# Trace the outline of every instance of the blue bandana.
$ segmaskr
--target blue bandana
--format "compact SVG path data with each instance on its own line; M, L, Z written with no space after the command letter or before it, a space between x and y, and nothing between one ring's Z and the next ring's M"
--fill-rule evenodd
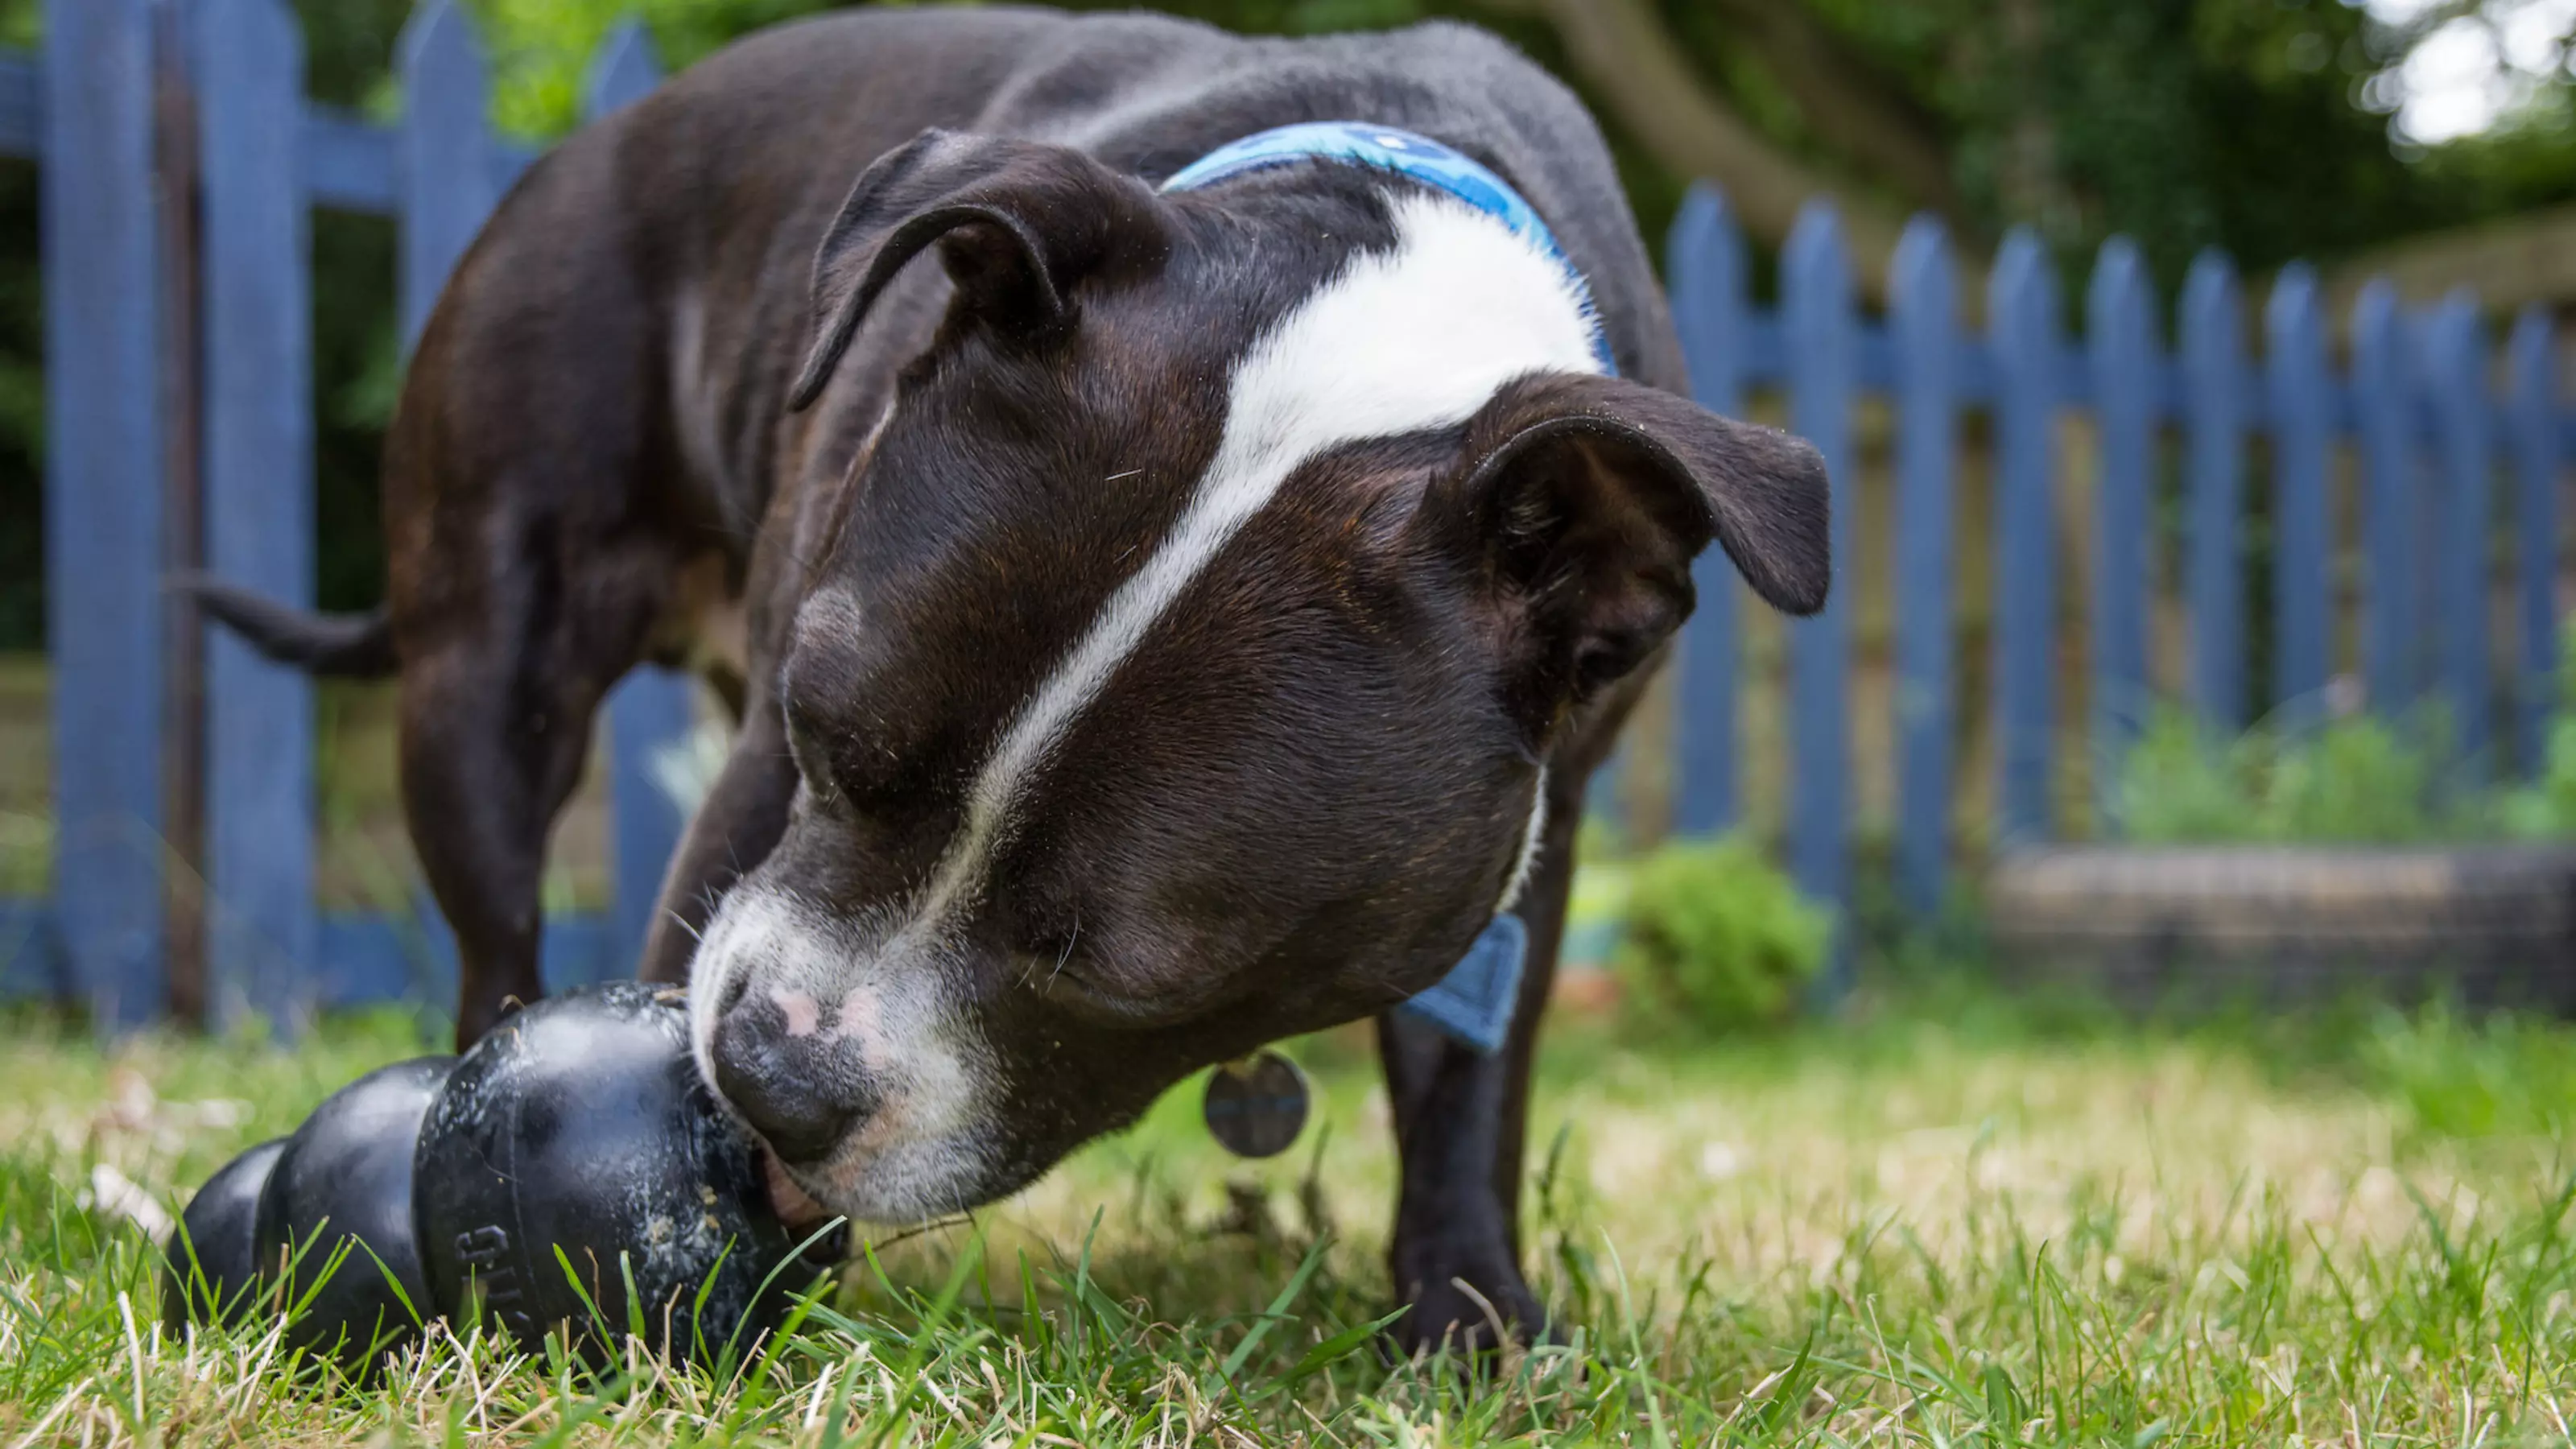
M1397 1010L1434 1024L1455 1039L1489 1055L1500 1049L1509 1036L1526 959L1528 931L1517 915L1497 914L1457 965L1431 987L1398 1005Z
M1444 192L1501 221L1515 235L1529 242L1562 269L1582 305L1593 348L1606 376L1619 374L1607 340L1593 307L1586 278L1569 260L1546 224L1522 196L1494 172L1465 155L1429 137L1388 126L1343 121L1292 124L1256 133L1223 146L1183 168L1162 184L1165 191L1197 189L1247 172L1306 161L1336 161L1395 172Z
M1319 122L1290 125L1256 133L1213 151L1170 177L1162 186L1167 191L1196 189L1247 172L1306 161L1336 161L1396 172L1447 193L1492 216L1557 264L1581 301L1594 352L1607 376L1618 371L1591 300L1587 280L1566 256L1550 229L1523 197L1488 168L1435 140L1393 127L1352 122ZM1526 962L1528 933L1519 916L1499 913L1454 968L1430 988L1400 1004L1398 1010L1429 1022L1480 1053L1493 1054L1508 1040Z

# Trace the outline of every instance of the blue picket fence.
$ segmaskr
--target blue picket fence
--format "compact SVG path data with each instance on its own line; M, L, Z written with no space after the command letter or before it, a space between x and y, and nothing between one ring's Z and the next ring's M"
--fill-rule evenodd
M16 990L85 1000L102 1022L136 1024L164 1013L166 626L163 579L171 561L162 362L173 329L162 255L166 199L157 189L154 96L177 76L194 105L200 397L199 461L205 567L282 600L310 602L314 575L310 211L321 206L399 220L398 308L405 345L417 335L448 272L531 154L488 129L486 59L463 10L447 0L423 8L404 32L397 67L408 104L396 125L377 126L304 98L301 32L284 0L50 0L42 61L0 63L0 149L42 164L49 401L48 541L57 836L54 897L0 912L0 967ZM315 730L312 685L211 630L205 660L204 952L216 1008L286 1016L317 1007L402 996L452 1000L453 954L433 909L401 917L322 914L314 899ZM686 683L648 669L609 699L614 907L605 918L549 922L546 969L555 983L627 974L682 821L647 769L651 755L690 727ZM603 49L589 83L594 114L639 98L658 78L646 35L630 24Z
M1995 487L1990 686L1998 752L1993 812L2007 841L2049 835L2061 610L2053 565L2061 419L2087 410L2096 440L2093 590L2084 610L2097 747L2114 751L2155 691L2149 675L2150 542L2165 430L2179 430L2191 703L2216 722L2242 722L2253 697L2313 697L2332 667L2335 454L2349 447L2361 464L2363 667L2374 703L2439 693L2472 752L2500 743L2493 707L2504 696L2511 759L2534 759L2555 649L2556 480L2570 441L2544 316L2516 320L2497 390L2473 298L2409 315L2384 285L2364 292L2350 319L2350 366L2337 372L2316 274L2294 265L2271 286L2260 366L2248 356L2239 279L2214 253L2191 269L2171 352L2140 255L2122 240L2104 247L2086 293L2083 342L2069 338L2047 254L2029 235L2008 237L1987 279L1982 336L1962 323L1955 262L1938 222L1917 219L1898 247L1885 320L1865 320L1835 214L1811 208L1782 253L1777 307L1751 300L1746 249L1714 191L1694 191L1670 239L1670 287L1700 400L1727 413L1776 388L1851 500L1859 401L1884 397L1894 411L1896 871L1905 901L1928 911L1943 892L1956 746L1958 491L1967 419L1984 412ZM285 0L49 0L42 60L0 58L0 150L42 162L49 393L48 538L57 833L54 897L0 908L0 978L16 990L85 1000L104 1023L143 1023L166 1010L168 608L173 458L197 468L205 567L293 602L314 591L309 216L320 206L399 220L398 312L407 344L481 222L533 155L489 130L487 60L455 0L425 4L400 43L401 119L383 127L305 99L300 34ZM314 904L314 709L310 684L220 636L208 639L204 684L206 959L217 1011L279 1014L402 994L448 1000L453 963L435 916L329 916ZM611 697L612 910L548 924L547 973L556 984L628 971L681 822L647 767L690 717L684 683L646 670ZM1787 852L1802 883L1830 901L1850 898L1853 829L1853 588L1841 586L1825 613L1789 628ZM1714 552L1681 654L1676 819L1685 830L1717 830L1741 817L1742 594ZM175 318L167 245L168 94L175 75L194 129L196 307ZM2248 676L2245 510L2269 481L2274 676L2260 692ZM635 99L657 76L647 37L629 24L606 44L589 78L592 115ZM195 339L203 378L193 415L164 405L170 339ZM2487 601L2501 576L2514 588L2510 661L2499 689ZM1836 508L1837 570L1850 583L1856 507ZM2248 474L2255 440L2267 441L2268 480ZM2497 472L2512 492L2509 521L2493 512Z
M1670 240L1670 289L1700 401L1736 412L1755 388L1785 389L1789 426L1819 445L1837 481L1835 599L1818 617L1788 625L1786 837L1792 871L1815 896L1851 901L1853 600L1854 410L1870 394L1893 407L1894 875L1900 900L1918 914L1937 910L1953 856L1956 530L1963 418L1984 411L1991 459L1993 600L1989 631L1995 839L2009 846L2055 833L2061 651L2074 634L2085 645L2093 759L2116 760L2160 694L2149 665L2156 501L2170 471L2181 518L2180 602L2188 630L2182 700L2213 727L2243 727L2259 694L2288 711L2317 708L2332 674L2339 598L2358 597L2359 674L2372 708L2393 713L2437 701L2466 769L2537 767L2556 686L2561 475L2576 429L2558 394L2551 319L2535 306L2516 317L2499 361L2476 298L2464 292L2410 315L2384 280L2363 287L2348 316L2348 367L2336 369L2326 300L2314 268L2294 263L2274 277L2261 317L2262 361L2247 356L2249 321L2233 265L2213 250L2188 269L2171 351L2160 342L2156 299L2138 249L2120 237L2103 245L2086 288L2084 338L2070 338L2058 315L2060 280L2033 234L2007 235L1987 275L1983 336L1962 325L1952 248L1938 220L1918 216L1899 239L1884 323L1861 319L1837 217L1812 206L1783 249L1776 312L1748 301L1745 249L1718 194L1702 187L1689 197ZM1723 557L1710 556L1680 664L1676 823L1688 831L1723 830L1741 819L1740 589ZM2077 609L2058 600L2061 423L2088 413L2093 443L2091 595ZM2249 509L2269 518L2270 678L2259 691L2251 670ZM2337 504L2359 517L2358 584L2338 582ZM2338 455L2348 451L2356 497L2338 498ZM2259 442L2269 475L2248 475ZM2171 428L2179 465L2163 462Z

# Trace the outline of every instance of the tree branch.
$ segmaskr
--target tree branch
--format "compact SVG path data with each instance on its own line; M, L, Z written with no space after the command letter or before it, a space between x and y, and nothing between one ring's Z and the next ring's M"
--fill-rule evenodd
M1957 225L1969 218L1953 175L1951 154L1941 134L1939 118L1912 100L1897 82L1856 51L1806 7L1791 0L1713 0L1732 27L1731 34L1760 56L1771 78L1794 101L1806 123L1820 139L1918 206L1942 213Z
M1886 270L1903 222L1885 207L1804 163L1764 137L1705 88L1685 63L1678 43L1646 0L1532 0L1525 8L1543 17L1559 34L1572 61L1628 132L1674 171L1711 180L1724 188L1733 211L1748 233L1775 246L1785 241L1800 211L1813 198L1831 198L1841 213L1856 275L1870 296L1883 296Z
M2395 283L2402 298L2409 303L2432 302L2463 285L2474 289L2487 306L2507 310L2531 302L2560 305L2576 302L2576 206L2560 206L2398 240L2357 254L2333 270L2331 291L2341 309L2371 277L2385 275Z

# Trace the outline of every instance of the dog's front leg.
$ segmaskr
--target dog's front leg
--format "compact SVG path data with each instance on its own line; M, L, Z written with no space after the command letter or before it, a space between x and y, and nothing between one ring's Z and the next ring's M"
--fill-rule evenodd
M637 974L646 981L686 983L699 938L725 893L746 873L768 855L783 834L799 777L788 747L777 702L765 694L753 702L727 761L692 819L667 872Z
M1518 1218L1528 1090L1539 1021L1549 994L1571 881L1576 796L1552 816L1542 852L1518 909L1529 931L1529 952L1509 1041L1490 1057L1403 1012L1378 1017L1381 1056L1389 1086L1401 1161L1401 1187L1389 1258L1393 1287L1410 1311L1391 1328L1397 1349L1408 1354L1449 1341L1461 1348L1495 1347L1495 1321L1519 1341L1529 1342L1545 1330L1544 1312L1521 1275Z

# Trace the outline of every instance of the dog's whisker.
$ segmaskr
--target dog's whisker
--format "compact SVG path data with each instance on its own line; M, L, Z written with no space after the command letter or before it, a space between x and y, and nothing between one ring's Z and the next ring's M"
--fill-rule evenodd
M872 1249L888 1248L910 1239L948 1228L960 1226L972 1226L974 1220L971 1212L953 1210L948 1214L933 1218L902 1230L888 1238L867 1240Z
M1051 987L1061 972L1079 938L1080 923L1077 915L1072 929L1049 975L1047 985Z

